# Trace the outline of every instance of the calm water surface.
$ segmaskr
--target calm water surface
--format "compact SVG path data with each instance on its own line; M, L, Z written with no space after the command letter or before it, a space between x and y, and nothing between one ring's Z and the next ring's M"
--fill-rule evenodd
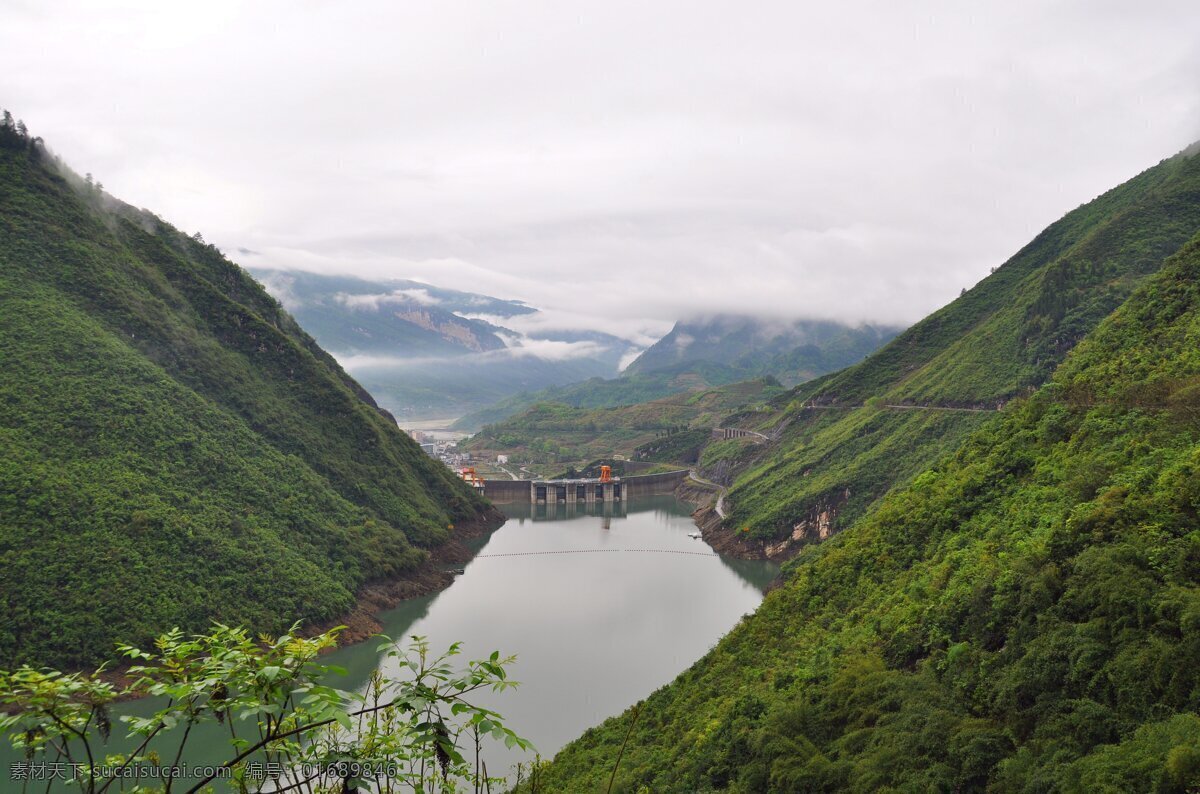
M623 506L500 506L510 519L479 545L479 552L447 591L405 602L380 616L384 633L394 638L425 635L436 652L459 640L464 644L461 660L485 657L494 650L518 656L509 673L521 686L504 693L478 693L477 702L501 712L510 728L531 741L545 758L588 728L618 713L665 684L697 660L746 613L753 611L762 599L762 590L778 572L776 564L720 558L701 540L692 539L691 507L670 497L645 497ZM331 653L326 660L350 671L329 683L344 689L360 688L380 662L376 641L369 641ZM214 728L188 743L197 753L192 763L216 763L228 757L227 734ZM493 774L523 758L497 745L486 753ZM150 713L154 704L141 702L121 706L121 713Z

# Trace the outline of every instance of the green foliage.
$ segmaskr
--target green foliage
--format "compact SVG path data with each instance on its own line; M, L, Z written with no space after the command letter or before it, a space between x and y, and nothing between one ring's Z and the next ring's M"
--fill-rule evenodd
M653 440L642 444L633 451L633 459L641 461L652 461L674 463L689 465L698 462L702 450L712 438L711 428L696 428L658 436Z
M26 149L0 148L0 422L0 565L5 585L0 594L0 661L85 665L107 657L119 637L142 643L172 624L197 631L212 619L278 632L296 615L315 621L332 619L352 606L354 591L367 580L404 574L428 557L423 549L447 538L450 524L477 516L484 503L444 467L428 458L252 279L213 248L181 233L147 212L134 210Z
M276 638L253 639L245 630L216 624L208 633L187 637L177 629L158 637L151 653L124 644L122 654L132 661L131 683L120 689L104 680L102 670L90 675L27 667L0 673L0 729L31 764L70 765L76 788L98 794L137 769L139 780L163 780L162 790L140 785L138 791L198 790L219 779L236 791L264 790L274 783L255 774L268 763L283 771L278 786L309 791L346 791L369 785L380 791L398 785L418 791L454 791L469 784L476 791L485 783L474 749L485 735L527 750L531 746L505 726L499 713L472 704L466 696L482 689L502 691L517 685L506 676L513 659L494 654L456 670L452 660L461 650L456 643L443 655L432 655L427 641L417 636L404 648L386 638L379 651L404 673L391 679L376 671L364 692L349 692L330 687L327 680L340 669L317 663L321 652L335 646L338 628L307 639L293 629ZM218 765L188 763L191 729L208 721L228 726L229 757ZM133 750L116 753L106 746L114 727L108 710L117 699L151 695L163 706L148 717L121 716ZM180 767L215 768L205 780L179 779ZM463 754L469 739L474 763Z
M549 475L547 479L562 479L597 478L601 476L601 466L609 466L612 476L621 477L652 474L673 471L677 471L679 467L666 464L656 465L649 465L621 460L601 458L591 461L584 466L578 468L570 467L564 471Z
M640 404L610 408L584 409L554 402L538 403L519 415L498 424L487 426L462 446L490 457L498 453L507 454L521 460L539 460L581 467L591 460L617 455L640 459L636 451L654 449L658 439L668 438L667 449L675 449L669 439L676 435L685 436L680 443L689 444L696 434L708 434L729 412L745 405L773 398L783 390L773 378L760 378L696 392L684 393ZM645 459L678 462L659 455L653 455Z
M463 417L455 423L455 428L471 432L520 414L538 402L556 402L579 408L611 408L658 400L668 396L757 378L779 379L790 386L856 363L895 335L898 329L868 326L850 327L838 322L803 321L790 328L782 325L772 337L772 324L746 318L723 318L697 323L681 323L642 354L618 379L594 378L578 383L516 395ZM679 346L679 337L698 338L699 342Z
M713 442L705 447L699 459L702 470L708 470L721 463L735 462L743 458L758 446L757 439L742 437Z
M584 409L612 408L654 401L684 392L701 391L740 380L738 372L727 366L710 362L691 362L689 364L642 373L628 373L618 378L609 379L593 378L577 383L517 394L486 408L466 415L454 423L455 430L476 431L486 426L499 423L524 412L540 403L556 403Z
M1200 784L1200 536L1200 429L1192 409L1200 357L1200 234L1073 351L1047 386L978 424L950 454L869 509L853 526L794 560L788 581L694 666L643 703L617 779L620 790L785 792L796 791L1190 791ZM626 714L595 728L561 751L543 777L549 791L586 791L600 789L630 722Z
M972 413L865 411L891 404L993 409L1042 385L1072 348L1200 228L1200 158L1194 148L1169 159L1063 217L967 293L905 331L857 365L799 386L776 400L775 424L787 426L780 443L738 475L725 503L732 509L729 526L750 527L753 536L774 541L788 536L797 522L833 503L835 529L848 526L888 490L907 481L954 447L989 417Z

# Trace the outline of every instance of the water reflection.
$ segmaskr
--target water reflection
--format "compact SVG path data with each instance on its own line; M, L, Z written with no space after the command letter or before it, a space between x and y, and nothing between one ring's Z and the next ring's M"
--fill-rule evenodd
M718 557L703 541L692 539L691 507L670 497L646 497L627 502L500 506L510 520L494 533L473 543L480 551L447 591L406 601L379 617L386 633L397 640L415 634L427 636L436 651L463 640L464 659L484 657L493 650L519 655L511 676L523 683L517 691L480 697L480 702L503 713L509 726L533 741L545 757L587 728L619 712L666 683L701 657L742 615L753 610L762 599L761 590L779 571L775 564ZM377 642L369 641L337 650L326 659L349 672L330 684L345 689L361 688L381 661ZM219 763L230 756L226 731L213 723L197 726L189 743L193 764ZM504 769L523 758L498 746L486 749L490 770ZM121 705L118 713L146 716L159 706L150 700ZM0 764L12 764L18 757L8 748L0 749ZM169 741L157 750L174 755Z
M557 502L533 504L526 502L498 505L507 517L520 523L526 520L541 521L568 521L578 517L591 516L606 519L606 529L613 519L623 519L628 516L627 503L623 501L609 502Z

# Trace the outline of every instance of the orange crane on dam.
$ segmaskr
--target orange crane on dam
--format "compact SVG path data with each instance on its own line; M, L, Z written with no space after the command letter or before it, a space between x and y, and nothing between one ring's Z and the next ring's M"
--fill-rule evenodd
M463 467L459 473L461 478L477 489L482 490L485 486L483 479L478 476L474 467Z

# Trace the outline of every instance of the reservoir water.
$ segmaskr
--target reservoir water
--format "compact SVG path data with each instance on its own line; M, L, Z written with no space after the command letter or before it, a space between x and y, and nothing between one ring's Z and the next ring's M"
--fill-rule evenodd
M762 590L779 572L773 563L723 558L688 533L696 533L688 505L668 496L637 499L625 505L500 505L510 520L477 545L480 551L446 591L407 601L380 616L384 633L396 639L416 635L428 637L435 652L459 640L464 644L460 661L485 657L494 650L518 656L509 672L520 688L499 694L482 693L475 701L501 712L507 726L529 740L547 758L587 728L623 711L689 667L762 600ZM380 662L376 641L368 641L332 652L325 660L349 671L329 683L345 690L361 687ZM205 732L189 741L191 764L219 763L229 757L226 731L207 724ZM487 750L488 768L496 775L523 757L495 745ZM151 714L156 704L140 701L121 705L117 713ZM2 752L6 765L17 759L6 745Z

